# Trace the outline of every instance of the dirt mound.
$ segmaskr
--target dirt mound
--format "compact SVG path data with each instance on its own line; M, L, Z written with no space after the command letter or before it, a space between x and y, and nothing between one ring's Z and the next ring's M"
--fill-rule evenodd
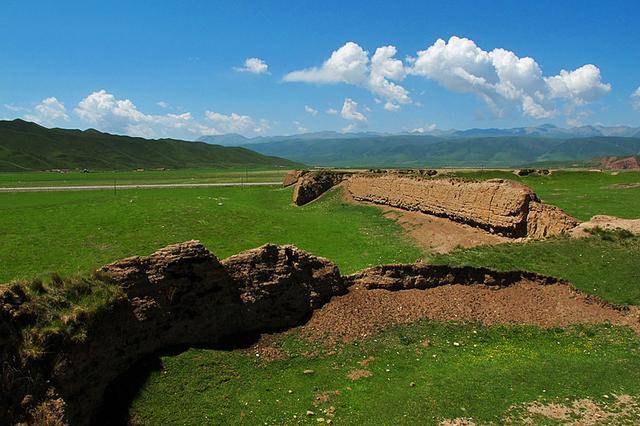
M334 186L338 184L351 175L351 173L327 171L312 171L303 174L297 181L293 194L293 202L298 206L306 204L316 199Z
M287 187L296 184L301 177L309 171L303 170L293 170L291 171L290 171L284 176L282 184L283 187Z
M625 230L637 235L640 235L640 219L624 219L613 216L601 215L595 215L588 222L584 222L580 224L571 231L571 235L575 237L585 237L591 235L589 231L598 228L606 230L613 230L620 229Z
M601 159L601 163L602 167L606 169L617 170L640 170L640 157L634 156L627 157L606 157Z
M499 287L480 284L471 285L457 284L448 284L423 290L415 289L396 291L380 289L366 289L361 286L353 286L346 295L337 297L312 315L310 321L300 327L301 334L309 339L330 342L348 341L365 338L391 325L409 323L425 318L442 321L477 321L486 325L503 324L531 324L547 328L574 324L610 322L614 324L629 326L640 334L640 312L636 309L628 313L617 309L598 300L575 291L569 285L561 283L546 285L524 279L506 287Z
M29 413L39 412L53 406L62 407L67 420L74 424L88 424L101 402L107 385L145 355L177 345L213 343L226 336L249 332L258 332L296 325L334 294L343 294L346 289L337 267L324 259L316 257L291 246L267 245L232 257L221 262L197 241L165 247L148 257L133 257L103 267L99 272L103 286L116 286L121 292L119 297L91 313L87 312L78 317L76 327L87 329L82 337L72 337L56 331L42 337L43 352L36 356L23 352L25 337L36 320L35 316L40 302L37 297L47 298L46 292L37 296L26 292L20 285L0 286L0 364L2 368L2 394L0 398L0 424L9 424L30 420Z
M555 278L524 271L497 271L480 267L454 267L446 265L432 265L420 263L414 264L392 264L372 267L346 277L347 285L371 289L400 290L415 289L427 289L445 285L459 284L468 285L476 285L480 284L497 287L506 287L522 281L535 282L541 285L566 284L566 282Z
M378 205L384 212L385 217L395 220L416 243L428 252L435 253L447 253L459 247L468 248L483 245L499 244L506 242L513 242L513 239L490 233L485 230L444 218L382 205Z
M417 211L482 228L490 232L513 238L524 237L539 238L557 234L573 228L578 222L557 208L540 203L534 192L524 185L511 181L498 179L483 181L469 181L458 179L423 179L410 177L386 175L379 176L369 175L355 175L346 181L346 188L355 200L387 205L411 211Z

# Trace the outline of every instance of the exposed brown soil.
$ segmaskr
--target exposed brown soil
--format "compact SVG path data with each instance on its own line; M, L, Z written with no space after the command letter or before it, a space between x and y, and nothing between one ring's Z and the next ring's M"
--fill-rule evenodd
M636 424L640 411L640 405L635 397L628 395L607 395L610 402L602 403L585 398L565 403L549 403L533 402L528 404L511 407L503 416L501 420L501 424L520 424L531 425L543 423L559 424L577 426L589 426L614 424L619 425ZM471 418L456 418L454 419L446 419L440 422L440 426L473 426L477 424Z
M354 381L358 380L362 378L370 377L374 374L371 371L367 370L357 369L359 370L354 370L350 372L347 376L349 379Z
M590 221L582 223L573 229L571 231L571 235L575 237L585 237L591 235L588 231L597 228L608 230L623 229L635 234L640 235L640 219L624 219L613 216L597 215L592 217Z
M379 206L384 212L385 217L395 220L416 243L420 247L428 252L439 253L447 253L457 248L468 248L483 245L491 245L515 241L512 239L490 233L482 229L459 223L447 219L412 211L407 211L387 206Z
M546 328L587 323L611 323L631 327L640 334L640 309L634 307L627 311L619 310L595 298L579 293L566 284L542 285L528 281L523 281L508 287L499 288L483 285L448 285L422 290L414 289L398 291L391 291L379 289L367 290L359 286L352 287L346 295L336 297L329 303L315 312L307 323L299 328L303 336L312 340L332 342L349 341L366 338L390 325L408 323L424 318L442 321L477 321L486 325L503 324L531 324Z
M88 424L102 401L106 387L144 356L166 348L184 345L215 343L226 337L282 330L308 321L297 329L305 337L326 343L364 338L392 324L408 323L423 318L447 321L476 321L486 324L531 324L547 327L606 322L629 326L640 334L640 308L618 309L594 297L581 294L559 279L521 271L501 272L483 268L417 264L376 266L345 277L332 262L290 246L267 245L235 255L221 261L195 240L163 248L149 256L124 259L101 268L99 274L103 286L117 286L119 296L98 312L78 317L78 326L85 327L83 337L76 338L63 331L43 336L42 345L48 350L34 355L21 351L38 314L38 304L48 293L26 292L22 284L0 286L0 369L4 392L0 392L0 424L10 424L54 417L76 424ZM279 358L287 354L262 346L257 353L265 358ZM354 377L361 377L366 368L364 363Z
M627 157L606 157L601 160L601 164L603 168L607 169L618 170L640 170L640 157L634 156Z
M459 247L469 248L481 245L490 245L518 241L513 239L490 233L483 229L460 223L451 220L414 211L409 211L394 207L362 201L356 201L347 190L343 189L342 194L345 201L355 204L365 204L377 207L383 211L384 216L397 222L414 242L421 248L427 252L438 253L447 253Z
M578 425L582 426L604 424L634 424L634 420L640 415L640 405L631 395L620 395L612 397L613 401L608 404L594 402L590 399L582 399L574 401L570 404L564 404L554 403L544 404L537 402L529 404L525 407L525 414L518 420L526 424L533 424L538 423L543 420L560 422L567 425Z

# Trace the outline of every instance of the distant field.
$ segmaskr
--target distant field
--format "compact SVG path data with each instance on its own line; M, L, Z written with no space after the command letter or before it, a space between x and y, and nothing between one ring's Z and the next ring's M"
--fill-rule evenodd
M75 171L67 173L47 172L32 172L0 173L0 187L32 187L55 186L106 185L144 184L179 183L206 183L239 182L276 182L281 181L287 169L241 169L237 168L225 169L181 169L160 171L148 170L138 172L134 171L109 171L85 173Z
M293 243L306 250L334 261L346 272L381 263L415 261L422 254L413 244L402 237L399 225L383 217L378 208L345 203L336 191L320 202L297 208L291 204L291 188L232 188L127 190L114 193L107 191L86 191L0 194L0 282L57 271L64 275L87 272L91 269L126 256L148 254L168 244L199 238L216 256L224 257L267 243Z

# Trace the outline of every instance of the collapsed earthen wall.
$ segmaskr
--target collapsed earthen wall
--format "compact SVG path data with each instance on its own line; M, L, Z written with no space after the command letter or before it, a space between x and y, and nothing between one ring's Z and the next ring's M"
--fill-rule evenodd
M555 207L542 204L532 190L526 186L512 181L498 179L482 181L469 181L458 179L430 179L385 175L380 176L366 175L355 175L346 181L346 189L355 200L376 203L446 218L459 222L468 224L510 237L544 237L557 234L570 229L577 225L577 221Z
M293 193L293 202L297 205L304 205L316 199L331 188L340 183L346 178L351 175L350 173L326 171L312 171L300 175L296 182Z
M99 272L122 290L122 295L98 313L84 320L87 328L86 337L78 342L58 334L51 334L45 353L36 358L21 356L21 328L31 324L28 296L17 286L0 286L0 341L5 343L0 350L2 369L0 408L0 424L11 424L34 420L29 414L56 406L60 413L51 413L55 417L63 415L70 424L88 424L102 401L107 385L143 357L163 349L179 345L214 343L223 337L240 333L265 331L296 325L335 294L343 294L346 290L338 268L327 260L313 256L292 246L268 245L233 256L221 262L197 241L167 247L149 256L125 259L103 267Z
M388 265L371 268L344 278L333 263L290 246L266 245L220 261L197 241L191 241L166 247L149 256L128 258L101 268L100 274L122 294L102 309L83 318L86 334L80 341L54 333L47 342L47 351L35 358L22 355L24 329L33 325L31 306L34 301L18 286L0 286L0 362L2 366L0 409L0 425L34 421L32 414L45 407L63 422L74 424L88 424L102 403L107 386L144 356L178 345L214 343L223 337L249 332L258 332L290 327L298 324L335 295L345 294L349 285L394 290L416 288L422 289L450 284L507 286L525 279L541 285L559 283L556 279L524 272L498 272L483 268L417 265Z
M301 177L305 174L309 172L305 170L292 170L285 174L282 184L283 187L287 187L296 184Z

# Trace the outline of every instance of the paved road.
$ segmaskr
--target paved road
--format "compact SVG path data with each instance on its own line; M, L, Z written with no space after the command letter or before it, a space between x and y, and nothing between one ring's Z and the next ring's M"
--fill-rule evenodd
M137 189L170 188L190 188L213 187L230 187L253 186L272 186L281 185L281 181L276 182L254 182L242 183L238 182L216 183L202 183L148 184L130 184L116 185L116 190ZM19 187L0 187L0 192L39 192L62 191L95 190L114 190L114 185L84 185L80 186L63 186Z

